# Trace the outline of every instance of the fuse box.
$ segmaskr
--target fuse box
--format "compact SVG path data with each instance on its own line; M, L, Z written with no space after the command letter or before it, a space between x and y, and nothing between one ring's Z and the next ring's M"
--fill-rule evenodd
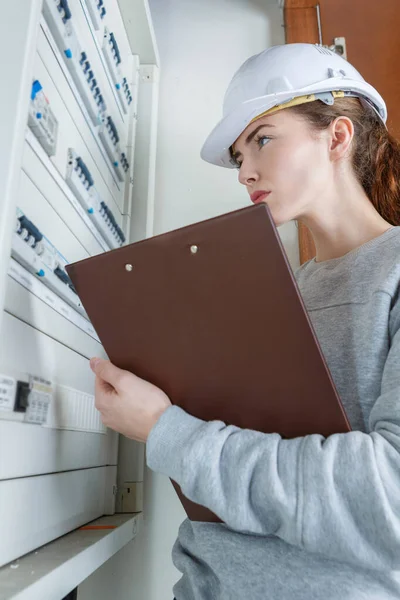
M104 19L107 13L105 2L104 0L88 0L86 2L95 30L99 30Z
M4 166L0 180L0 435L2 456L0 463L0 496L5 528L0 539L0 567L94 519L115 511L117 481L129 482L129 491L142 489L144 460L141 453L126 451L135 461L135 469L117 475L119 435L105 427L95 406L94 377L88 362L92 356L107 356L65 269L65 265L152 235L158 77L157 60L147 0L138 0L140 7L125 7L117 0L25 0L21 3L6 2L2 10L3 33L0 43L3 57L17 43L16 51L0 67L3 79L7 84L0 139L0 164ZM10 590L15 573L9 568ZM134 505L125 501L124 510Z
M87 317L86 313L71 281L65 270L65 265L69 263L58 251L47 238L45 238L38 228L24 215L20 209L17 209L15 227L12 243L11 252L11 256L31 273L39 278L41 282L53 291L72 307L85 317Z
M56 148L58 129L58 123L43 90L39 80L34 80L32 84L31 99L30 107L28 117L28 124L32 131L39 141L49 156L53 156L56 152Z
M126 239L122 230L117 223L113 214L104 201L103 202L99 196L94 185L94 181L89 170L83 160L73 149L69 149L68 154L68 159L66 181L101 233L109 243L111 248L116 248L122 246Z

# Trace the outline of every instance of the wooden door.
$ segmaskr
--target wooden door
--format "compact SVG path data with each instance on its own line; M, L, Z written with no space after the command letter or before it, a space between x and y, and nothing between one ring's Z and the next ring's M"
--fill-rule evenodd
M360 72L367 82L374 86L384 98L388 109L388 130L400 140L400 34L400 0L313 0L286 0L284 10L286 43L302 42L319 43L329 46L333 45L335 37L346 37L347 59ZM310 232L305 226L299 224L300 263L304 262L315 256L315 249Z

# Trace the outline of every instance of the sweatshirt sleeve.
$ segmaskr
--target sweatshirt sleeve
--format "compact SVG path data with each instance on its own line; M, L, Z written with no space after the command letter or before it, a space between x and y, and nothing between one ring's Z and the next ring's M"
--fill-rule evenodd
M389 325L391 343L383 374L381 393L370 414L368 434L357 431L325 437L316 434L293 439L283 439L277 434L267 434L226 425L221 421L203 422L175 406L168 408L151 431L147 445L147 461L150 468L165 474L178 483L186 497L213 510L231 529L244 533L277 536L310 552L321 553L328 557L374 569L400 570L400 301L391 311Z

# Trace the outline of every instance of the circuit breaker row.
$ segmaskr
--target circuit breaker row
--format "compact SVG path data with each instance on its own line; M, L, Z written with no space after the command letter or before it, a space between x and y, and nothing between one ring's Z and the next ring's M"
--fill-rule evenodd
M73 17L67 1L45 0L43 6L44 15L75 83L82 103L91 115L96 132L114 172L121 183L125 184L130 167L127 155L121 146L121 137L112 115L107 113L107 107L88 57L89 50L82 50L73 25ZM125 242L125 236L116 219L112 209L100 195L90 171L86 165L86 157L78 154L71 147L68 151L65 179L83 207L88 213L111 249L120 246ZM58 122L39 79L33 80L28 125L50 158L56 151L58 128ZM127 111L132 102L132 94L126 77L121 70L122 61L115 35L104 26L104 40L102 50L117 90L120 94L122 107ZM103 3L89 2L91 16L98 13L102 19L106 13ZM98 27L98 21L93 20Z
M43 12L50 30L55 40L78 90L82 101L89 114L107 153L108 158L119 180L124 183L129 166L128 162L120 144L120 134L112 116L109 114L104 92L101 88L89 55L89 49L83 49L75 31L73 23L73 17L66 0L62 2L55 0L44 0ZM102 51L107 63L124 112L126 115L133 100L131 91L126 76L124 77L121 70L121 55L114 34L105 27L104 32ZM36 114L42 114L39 109Z
M97 145L101 145L117 180L125 186L130 167L123 140L127 140L133 96L115 33L109 30L105 23L107 12L104 1L84 0L94 30L103 31L102 56L110 74L123 114L127 115L126 125L119 131L122 119L114 120L106 100L111 97L115 112L115 103L105 83L106 77L103 72L100 78L94 71L91 61L93 48L81 41L74 19L74 13L67 0L43 0L43 16L66 67L75 85L75 100L82 113L90 116L91 122L86 131L96 132ZM113 208L106 201L105 190L110 189L100 177L104 175L104 168L87 145L88 134L78 130L83 137L79 152L73 147L64 148L71 128L65 126L65 113L59 100L54 112L41 80L43 73L42 66L41 77L32 80L27 126L47 156L47 168L52 177L70 190L69 199L76 209L79 203L81 217L85 215L85 224L100 234L103 250L117 248L127 241L121 225L121 215L116 207L116 201L109 195ZM57 247L58 233L53 235L47 221L47 211L42 210L40 219L32 218L29 207L30 201L24 199L24 210L17 206L11 248L10 277L60 315L70 321L93 340L99 341L65 268L69 261ZM26 411L33 410L33 402L24 401L24 394L33 390L26 382L16 383L13 403L2 403L0 394L0 410L3 419L6 411L20 412L20 400ZM57 93L67 106L60 83L50 70L47 85L53 80L52 96ZM60 152L56 162L52 164L56 154L60 131L60 124L64 127L61 158L65 153L65 168L60 167ZM41 399L39 405L43 418L32 418L26 417L25 422L45 424L46 403ZM54 69L49 62L43 63L43 52L37 58L46 69ZM26 140L36 155L41 156L27 135ZM86 162L89 158L96 167L95 175ZM54 336L64 343L68 343L57 330ZM69 347L85 353L76 342ZM50 193L42 186L41 191L44 198ZM9 400L10 390L0 389ZM40 186L32 179L35 188L40 191ZM28 178L32 176L24 166ZM72 134L70 144L76 138Z
M90 216L99 231L106 240L110 248L120 247L126 240L124 233L117 223L112 211L102 199L96 190L94 179L83 158L76 153L72 147L68 151L65 180L85 210ZM48 155L53 157L56 148L58 127L58 122L43 91L40 81L35 79L32 86L31 100L28 121L28 125ZM124 153L121 153L121 167L124 172L130 168ZM107 116L109 120L108 127L114 131L114 127L111 118Z
M11 413L19 416L19 420L26 423L40 425L54 429L62 429L106 434L107 429L102 422L100 414L95 408L93 396L63 385L55 385L51 382L39 377L31 375L27 381L6 375L0 374L0 411Z
M34 221L18 207L12 243L11 260L9 275L92 337L98 340L65 269L68 261L57 248L54 241L42 234L42 223ZM67 0L43 0L43 14L56 43L72 76L79 94L79 105L86 108L112 167L120 182L124 182L130 167L126 153L120 150L120 134L112 117L107 111L105 96L95 76L89 58L89 50L83 47L75 30L73 14ZM65 170L61 175L76 200L109 249L120 247L126 242L126 236L112 209L100 194L95 178L88 166L84 155L70 146L67 150ZM55 114L40 80L35 78L32 83L28 120L28 126L49 158L55 156L62 113ZM125 114L132 103L132 91L122 71L123 62L115 35L103 24L107 12L103 1L86 1L94 29L104 31L102 50Z
M65 266L68 262L55 247L28 218L24 215L20 209L17 209L15 229L12 241L11 256L28 271L38 277L43 283L60 297L73 308L88 318L78 297L77 293L70 279L65 270Z

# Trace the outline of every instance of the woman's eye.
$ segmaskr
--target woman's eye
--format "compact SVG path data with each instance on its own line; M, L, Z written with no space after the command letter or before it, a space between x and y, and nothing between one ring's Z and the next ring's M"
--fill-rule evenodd
M256 142L260 148L264 147L267 143L267 142L273 139L267 136L260 136L262 137L257 138Z

